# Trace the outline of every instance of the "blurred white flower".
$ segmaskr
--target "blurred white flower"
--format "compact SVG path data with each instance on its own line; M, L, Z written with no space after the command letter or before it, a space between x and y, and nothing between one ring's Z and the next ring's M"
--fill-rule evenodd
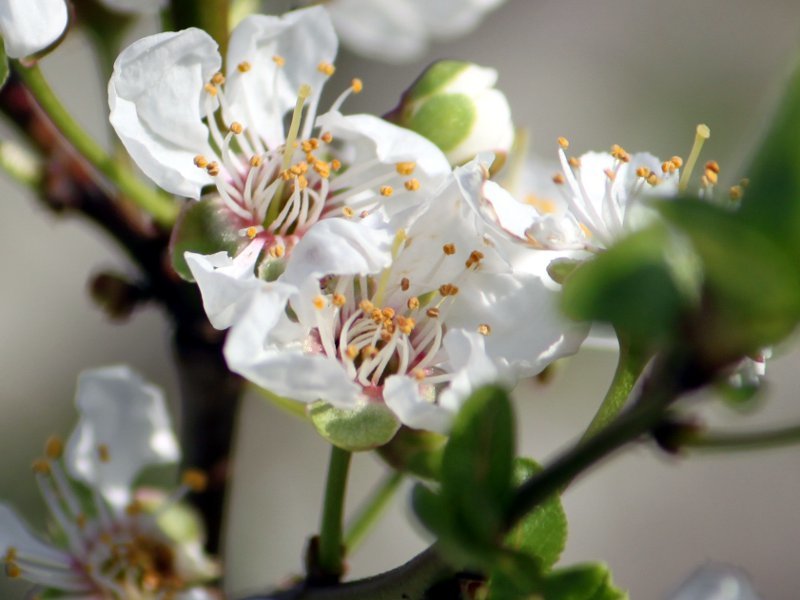
M503 0L329 0L323 3L330 12L338 33L346 45L353 50L370 58L395 63L409 61L421 58L431 42L450 39L463 35L473 30L488 12L502 4Z
M447 188L433 201L422 207L407 230L400 229L391 234L377 228L370 243L377 247L391 246L388 261L366 261L360 249L330 244L327 230L337 226L334 220L319 223L296 247L294 257L279 281L297 288L290 298L288 313L270 297L253 302L232 328L224 351L230 368L276 394L309 403L321 399L339 408L354 408L369 402L383 402L409 427L445 432L462 402L477 385L534 374L559 357L575 351L584 333L558 317L555 292L538 276L516 274L482 235L483 224L462 195L480 193L484 166L475 161L459 169Z
M126 367L110 367L83 372L79 378L76 399L80 420L65 447L59 438L51 438L45 446L45 456L34 463L35 477L58 532L55 543L46 542L32 534L12 508L0 502L0 547L7 575L26 579L44 590L60 592L71 598L122 600L126 599L153 600L167 596L179 599L210 599L215 596L196 585L217 575L217 566L203 554L201 540L196 533L181 539L168 535L162 520L188 490L202 487L204 478L200 473L187 472L182 486L169 496L140 495L132 489L133 481L145 466L176 462L181 454L171 427L162 392ZM84 483L89 494L84 494L75 482Z
M6 52L10 58L22 58L36 53L50 46L63 34L68 22L68 10L66 0L0 0L0 35L5 43ZM166 0L99 0L109 8L121 12L140 13L154 13L165 5Z

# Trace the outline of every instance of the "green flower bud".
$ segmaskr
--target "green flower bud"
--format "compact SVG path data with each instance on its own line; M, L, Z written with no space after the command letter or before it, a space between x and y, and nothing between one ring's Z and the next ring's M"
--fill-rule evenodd
M451 164L456 165L466 162L482 151L494 152L499 160L503 160L510 149L514 139L514 129L507 100L504 94L493 87L497 79L497 71L466 62L454 61L439 61L430 66L403 95L400 104L386 117L393 122L421 134L433 142L445 153Z

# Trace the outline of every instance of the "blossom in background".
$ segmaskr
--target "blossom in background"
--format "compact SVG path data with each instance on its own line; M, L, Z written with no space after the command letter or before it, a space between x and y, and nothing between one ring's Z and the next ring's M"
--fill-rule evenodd
M76 403L81 419L65 445L55 436L47 441L44 457L33 462L36 481L58 532L53 543L33 535L12 508L0 502L0 547L7 576L23 578L38 585L41 590L77 599L154 600L164 598L204 600L218 597L198 585L217 575L217 566L204 555L199 530L179 532L169 525L171 511L179 510L178 502L187 491L203 487L204 476L191 470L185 474L183 484L169 496L149 490L132 490L132 483L145 466L173 463L181 457L179 447L172 431L162 392L126 367L110 367L83 372L79 377ZM87 487L86 495L77 482Z
M349 94L361 91L362 83L356 79L325 114L316 116L323 85L332 72L338 42L327 11L315 6L276 17L254 15L243 20L231 34L227 58L228 76L219 72L221 61L216 44L205 32L195 29L151 35L131 45L119 55L109 87L110 120L125 146L141 169L166 191L198 199L204 187L213 185L231 229L239 235L244 261L266 273L280 274L293 248L316 222L328 218L350 219L357 227L337 229L359 239L369 235L358 231L365 217L377 212L388 219L417 204L434 192L451 168L441 151L426 138L370 115L343 116L338 110ZM201 270L212 276L222 267L218 259L195 258L191 266L196 278ZM290 124L287 130L283 119L290 113Z
M466 34L475 28L488 12L502 4L503 0L328 0L322 3L330 12L338 33L344 42L353 50L370 58L396 63L420 59L432 41L450 39Z
M37 53L54 43L64 32L68 23L68 10L66 0L0 0L0 35L5 43L6 54L13 58L21 58ZM165 5L165 0L100 0L108 8L122 12L141 13L154 13Z
M458 169L445 190L432 202L421 208L409 227L384 238L383 243L392 242L388 264L358 262L358 251L343 260L341 250L327 244L322 229L335 226L333 222L320 223L296 246L294 258L278 282L292 287L288 312L270 296L252 303L234 324L226 344L225 353L229 368L278 395L305 402L323 400L339 408L353 408L372 402L385 403L401 422L411 427L446 432L462 401L479 385L537 373L556 358L575 351L583 335L581 328L566 324L558 315L555 293L541 276L514 273L493 246L482 236L483 224L463 195L480 193L485 166L477 161Z

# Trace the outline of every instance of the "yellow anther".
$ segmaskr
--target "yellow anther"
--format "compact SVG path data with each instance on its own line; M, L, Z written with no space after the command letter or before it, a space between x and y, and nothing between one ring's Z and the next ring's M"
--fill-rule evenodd
M416 163L411 161L401 162L397 163L395 167L398 174L400 175L407 176L412 175L416 167Z
M17 551L15 547L9 547L6 552L3 558L3 562L14 562L17 557Z
M364 299L359 304L360 309L366 314L371 314L375 308L373 303L368 300Z
M324 143L329 144L333 141L333 135L329 132L324 132L320 137L320 138Z
M318 295L312 300L313 304L316 309L321 310L325 308L327 304L326 300L322 295Z
M576 157L569 157L568 162L569 165L573 168L580 168L581 164L580 159Z
M564 150L568 149L570 144L568 140L564 137L558 137L557 140L558 145Z
M386 185L381 187L379 191L381 196L388 197L392 195L394 190L391 186Z
M5 575L11 579L17 578L21 576L21 570L17 564L9 561L5 563Z
M400 284L401 288L403 291L407 291L409 289L410 285L410 281L407 277L403 277L401 280Z
M627 162L630 160L630 156L619 144L612 145L610 153L614 158L623 162Z
M415 327L416 323L413 318L400 316L402 317L398 317L397 322L398 327L402 333L406 335L410 335Z
M647 183L651 185L651 186L655 186L661 183L661 179L654 173L651 172L646 179Z
M332 298L332 304L337 307L341 307L345 305L346 303L346 298L344 295L339 293L335 293Z
M211 81L215 86L221 86L225 81L225 77L221 72L217 72L212 76Z
M205 84L204 88L207 93L212 96L216 96L218 92L217 88L212 84L210 83L206 83L208 84Z
M720 169L719 165L716 161L712 160L707 162L706 161L705 168L707 170L713 171L716 175L720 173Z
M661 169L664 174L668 174L675 171L675 168L671 161L666 161L661 164Z
M143 513L144 507L139 500L133 500L125 507L125 511L128 516L133 516Z
M718 181L718 177L717 172L707 167L704 173L704 176L711 185L715 185Z
M251 226L246 229L246 234L248 238L252 240L253 239L257 236L258 232L258 228L254 226Z
M35 474L46 475L50 475L51 471L50 465L47 459L40 458L33 461L32 465L32 469Z
M209 161L202 155L196 155L193 160L194 164L199 168L206 168L206 167L209 163Z
M420 307L420 303L419 299L415 296L411 296L407 301L407 308L410 310L418 310Z
M351 82L351 88L354 94L358 94L362 92L364 87L363 82L360 78L354 78Z
M565 183L565 178L562 173L557 173L553 175L552 179L553 183L558 184L556 185L561 185Z
M107 464L110 460L110 452L108 446L105 444L99 444L97 447L97 454L100 461Z
M204 471L194 468L190 468L183 471L181 478L181 483L195 493L203 492L208 487L208 476Z
M323 161L318 161L313 164L314 170L322 177L327 179L330 175L331 170L329 164Z
M446 243L448 244L444 244L443 248L442 248L445 255L451 255L455 254L456 250L455 244L451 243Z
M393 318L395 316L396 312L393 308L389 307L385 307L382 311L382 314L385 319L389 320Z
M337 171L341 169L341 162L337 159L332 159L330 163L331 168L333 171Z
M335 71L335 67L331 63L323 61L319 63L317 67L318 71L329 77L333 75Z
M651 172L652 173L650 169L646 167L639 167L636 171L636 175L641 178L645 179L650 176Z
M470 255L465 263L466 268L471 268L480 264L480 262L484 257L483 253L475 250L470 253Z
M306 140L301 142L301 147L303 151L303 152L308 153L312 152L314 149L310 141Z
M431 318L437 318L440 316L440 312L438 308L433 307L426 310L426 315Z
M347 347L346 351L346 355L350 360L354 360L358 355L359 351L357 347L356 346L351 344Z
M246 61L241 61L237 66L237 70L241 73L245 73L251 70L252 67L250 63Z
M610 181L614 181L616 177L616 174L612 169L608 168L603 170L606 176Z
M235 121L233 122L232 122L229 128L229 131L236 135L238 135L242 133L243 129L243 127L241 123Z
M285 58L281 56L276 54L277 55L273 55L272 59L275 64L280 68L284 66L286 61L285 62Z
M674 165L676 169L680 169L683 165L683 159L679 156L674 156L670 158L670 162Z
M304 175L299 175L296 179L296 184L299 189L302 190L306 189L308 185L308 181Z
M60 459L63 453L64 445L61 437L54 435L48 438L45 444L45 454L48 459L52 460L56 460Z
M206 171L210 176L215 177L219 175L220 171L219 164L215 161L206 164Z
M735 201L740 200L742 196L744 191L741 185L733 185L729 190L729 195L730 199Z
M439 290L440 295L444 297L458 295L459 289L456 285L449 283L440 285Z
M387 324L382 330L380 334L381 340L385 343L389 343L392 339L394 333L394 329L393 325L389 326Z
M354 212L352 208L348 206L346 206L342 208L342 212L345 217L347 218L351 218L354 216Z
M373 345L369 345L364 347L361 352L363 357L369 358L373 358L378 355L378 351Z
M406 190L411 191L417 191L420 187L420 183L418 179L414 178L404 181L404 186Z
M370 316L373 321L377 324L381 324L384 319L383 314L381 310L377 308L373 308L370 312Z
M412 373L412 375L416 380L421 381L425 379L426 375L423 369L415 369Z
M285 181L289 181L292 177L292 176L288 169L280 172L280 177Z
M276 258L280 258L284 256L285 252L285 247L282 245L275 245L271 250L273 251L275 259Z
M253 156L252 156L249 162L251 168L256 168L260 167L263 163L263 158L259 155L255 155Z
M491 331L491 329L490 325L484 323L479 325L477 330L480 335L486 336L490 335Z

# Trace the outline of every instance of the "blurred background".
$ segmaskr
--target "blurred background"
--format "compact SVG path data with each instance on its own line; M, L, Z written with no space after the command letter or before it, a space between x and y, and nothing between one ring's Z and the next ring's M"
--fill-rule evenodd
M426 59L399 67L375 64L342 51L331 89L339 91L354 74L365 80L365 92L347 102L346 111L387 111L427 63L438 58L459 58L499 69L499 87L508 94L517 124L530 130L533 154L552 159L557 135L568 137L576 154L618 143L630 151L648 150L663 157L688 153L696 123L707 123L713 132L702 158L719 160L723 180L735 183L798 55L800 4L793 0L638 0L509 0L467 38L435 45ZM708 561L733 563L746 569L763 599L797 599L797 549L800 545L800 448L721 456L666 457L643 445L629 449L574 483L564 498L572 532L561 564L600 559L609 562L618 583L636 599L661 598L698 565ZM79 219L57 219L39 207L31 194L0 177L0 272L4 273L0 297L0 457L0 498L12 503L38 528L46 521L29 467L49 433L68 434L75 418L72 400L77 372L87 367L127 362L177 397L167 324L156 308L143 309L124 325L112 324L92 305L85 287L89 276L103 268L130 269L111 242ZM300 571L304 539L316 530L328 449L310 427L250 395L241 411L226 550L227 587L234 594L261 589ZM616 356L610 351L587 350L563 365L551 386L524 382L516 391L522 451L543 462L575 438L588 422L612 374ZM98 139L108 140L104 85L80 35L73 35L43 65L66 104ZM716 405L705 411L715 424L744 427L799 422L797 353L787 346L769 363L770 385L758 414L744 418ZM362 576L399 565L428 543L412 521L405 491L387 518L350 562L353 576ZM350 508L379 480L382 466L368 454L356 458ZM27 586L0 581L0 598L20 598Z

